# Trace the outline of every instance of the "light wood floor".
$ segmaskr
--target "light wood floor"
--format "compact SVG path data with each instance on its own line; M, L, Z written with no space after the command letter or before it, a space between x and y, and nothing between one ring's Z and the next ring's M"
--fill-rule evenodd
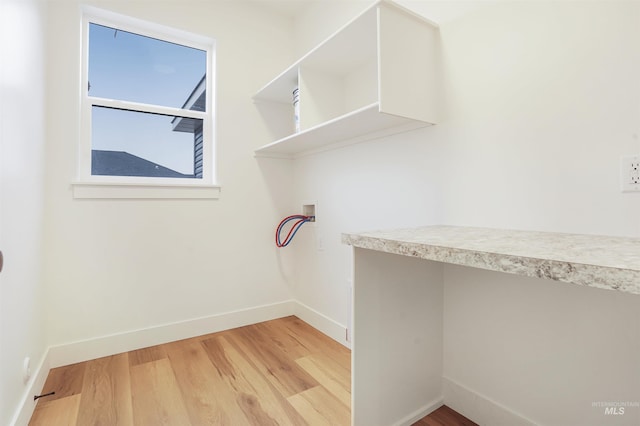
M294 316L262 323L57 368L50 371L42 394L55 391L55 395L39 399L30 426L109 426L132 425L142 426L271 425L350 425L350 351ZM443 425L467 426L476 425L445 406L415 424L423 426ZM446 409L445 417L436 415Z

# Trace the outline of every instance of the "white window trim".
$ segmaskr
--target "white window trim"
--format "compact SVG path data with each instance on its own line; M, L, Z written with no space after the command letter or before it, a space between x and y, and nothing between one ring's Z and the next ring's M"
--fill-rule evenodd
M80 89L81 121L76 180L72 184L74 198L219 198L220 188L217 182L214 121L215 113L215 57L214 53L215 43L213 39L88 6L83 6L82 11L82 65ZM206 79L206 112L196 111L88 96L88 37L89 23L103 25L142 35L199 49L207 52ZM147 112L203 119L203 175L201 179L166 178L121 176L91 176L91 109L93 105L111 107L142 112Z

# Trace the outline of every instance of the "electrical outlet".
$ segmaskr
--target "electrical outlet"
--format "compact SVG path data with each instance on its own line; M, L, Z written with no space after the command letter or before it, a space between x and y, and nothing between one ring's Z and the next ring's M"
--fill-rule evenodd
M620 161L620 172L621 188L622 192L633 192L640 191L640 156L623 156Z

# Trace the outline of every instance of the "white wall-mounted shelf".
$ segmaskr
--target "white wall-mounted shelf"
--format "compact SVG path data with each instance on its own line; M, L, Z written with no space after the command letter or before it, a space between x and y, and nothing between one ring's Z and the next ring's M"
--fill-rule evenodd
M255 151L256 156L280 158L292 158L297 154L314 152L323 150L344 141L357 142L364 140L411 130L429 125L428 123L380 112L377 102L306 130L285 137L262 147Z
M279 106L270 110L268 119L273 121L269 127L281 130L282 134L272 134L274 141L256 150L256 156L281 157L294 157L301 154L329 148L343 141L361 141L369 138L396 133L430 125L436 123L436 74L436 49L438 30L434 24L388 0L381 0L370 7L263 87L253 98L257 104ZM295 132L292 91L299 87L300 132Z

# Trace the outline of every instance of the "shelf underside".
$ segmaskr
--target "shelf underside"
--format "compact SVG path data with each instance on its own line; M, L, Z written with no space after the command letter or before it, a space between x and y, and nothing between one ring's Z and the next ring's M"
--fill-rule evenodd
M306 130L286 137L255 150L255 156L292 158L304 153L329 149L334 145L339 145L348 141L357 142L391 134L423 127L430 125L429 123L383 113L379 111L379 104L375 103L365 107Z

